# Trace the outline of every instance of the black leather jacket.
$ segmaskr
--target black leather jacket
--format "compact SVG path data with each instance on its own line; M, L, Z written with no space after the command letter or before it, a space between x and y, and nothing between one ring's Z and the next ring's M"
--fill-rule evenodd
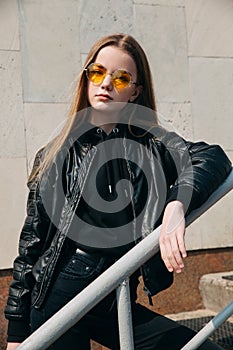
M30 304L38 309L42 304L47 292L72 221L74 212L77 207L89 170L96 153L96 148L93 137L76 140L72 134L54 160L46 178L42 178L39 186L34 183L28 183L30 189L27 206L27 214L20 238L19 247L19 254L14 263L13 278L5 311L6 318L13 322L29 325ZM140 168L146 168L148 181L147 199L143 216L140 222L140 229L142 238L151 232L154 228L160 224L164 208L168 202L177 199L184 203L186 214L200 206L227 176L231 169L231 163L219 145L209 145L203 142L193 143L186 141L175 133L165 131L159 128L153 132L156 137L149 133L143 136L132 136L127 127L119 125L117 137L127 162L129 175L134 189L132 204L136 213L140 193L143 189L143 183ZM173 280L173 274L167 271L158 252L153 258L143 265L141 270L145 287L149 294L153 295L170 286ZM38 166L44 154L43 148L35 157L34 167ZM65 193L61 189L61 182ZM158 207L160 212L158 216Z

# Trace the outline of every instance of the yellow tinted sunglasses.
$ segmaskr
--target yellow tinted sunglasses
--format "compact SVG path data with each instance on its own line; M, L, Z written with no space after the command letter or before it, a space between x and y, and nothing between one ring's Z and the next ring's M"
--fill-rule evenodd
M100 85L108 74L111 75L112 83L116 89L122 89L127 87L133 84L137 84L136 82L132 82L132 78L131 73L125 70L119 69L115 71L112 73L107 73L107 69L103 66L100 64L96 63L92 63L85 69L87 78L94 84L96 85Z

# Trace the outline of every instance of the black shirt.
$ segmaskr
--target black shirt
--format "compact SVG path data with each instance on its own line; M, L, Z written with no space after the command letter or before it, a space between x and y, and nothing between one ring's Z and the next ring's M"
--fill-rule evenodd
M124 157L124 150L122 145L121 132L121 127L126 127L128 125L118 126L107 135L103 129L96 127L92 128L80 137L83 144L91 142L92 146L89 152L96 152L83 189L81 198L76 211L76 214L70 229L69 237L75 241L77 246L89 252L100 252L117 256L121 256L134 245L133 228L134 216L132 204L130 181L127 161Z

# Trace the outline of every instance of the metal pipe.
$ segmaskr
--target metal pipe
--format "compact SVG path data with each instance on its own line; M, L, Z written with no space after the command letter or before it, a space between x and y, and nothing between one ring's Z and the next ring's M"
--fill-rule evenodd
M16 350L44 350L56 340L77 322L100 301L112 291L122 282L158 251L158 242L160 231L160 227L159 227L151 233L105 271L82 291L47 321L23 342L19 346Z
M134 350L133 332L132 321L131 304L130 297L129 278L126 278L117 288L117 297L118 319L119 332L120 342L120 349L123 350Z
M188 226L194 221L211 207L233 189L233 167L230 173L223 183L214 191L208 199L202 206L197 209L192 211L186 219L186 227Z
M148 260L158 251L159 247L158 242L159 242L160 226L129 251L75 297L30 336L25 341L19 345L18 350L44 350L56 340L77 322L100 301L112 291L117 288L118 285L134 272L144 263ZM198 209L192 212L188 217L186 221L186 227L190 224L233 188L233 169L228 177L224 182L210 197L207 202Z
M233 301L232 301L217 315L210 321L180 350L193 350L198 349L198 348L215 330L233 314Z

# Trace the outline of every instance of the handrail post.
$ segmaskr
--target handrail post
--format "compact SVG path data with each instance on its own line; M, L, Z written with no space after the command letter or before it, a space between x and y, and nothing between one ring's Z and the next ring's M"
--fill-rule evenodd
M134 350L133 332L132 321L131 304L130 297L129 278L126 278L117 288L117 298L118 320L119 333L120 343L120 349L123 350Z

